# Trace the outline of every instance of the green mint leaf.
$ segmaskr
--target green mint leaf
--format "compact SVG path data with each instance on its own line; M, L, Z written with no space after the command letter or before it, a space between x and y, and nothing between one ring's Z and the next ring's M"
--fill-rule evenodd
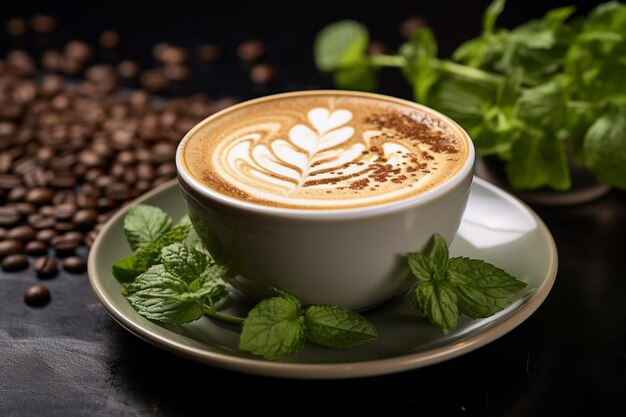
M412 253L407 253L407 257L409 266L413 274L418 280L423 281L429 281L435 277L436 277L436 268L432 259L428 256L424 254L417 252Z
M337 68L333 75L333 79L337 87L350 90L374 91L377 85L376 70L368 64L367 60L364 58L355 62L349 66Z
M321 30L317 35L314 46L314 55L317 66L321 71L328 72L344 67L349 67L366 55L365 54L369 41L369 35L367 29L361 24L355 21L349 20L345 20L330 24Z
M430 88L429 95L429 105L447 115L462 125L466 130L470 130L474 127L482 125L484 121L484 109L490 106L495 102L496 96L496 89L482 84L451 77L445 77Z
M432 261L438 273L439 274L443 275L447 269L448 265L449 255L447 244L445 240L439 233L433 235L431 247L429 249L427 254Z
M160 235L152 242L147 245L142 247L135 253L137 266L146 270L151 266L155 264L159 259L163 248L171 244L184 241L187 237L190 231L190 227L188 226L177 226Z
M439 78L439 74L435 68L435 62L437 54L437 45L432 30L426 27L412 34L410 41L401 46L399 53L406 59L406 64L403 69L405 76L413 86L414 96L417 102L426 102L428 98L428 94L431 88Z
M239 343L239 350L246 351L271 359L281 358L295 354L303 347L306 339L306 329L300 303L297 299L291 296L280 295L260 302L250 311L244 322Z
M459 313L474 319L488 317L507 307L519 291L525 288L527 284L518 280L503 270L484 261L461 257L449 259L448 280L453 284L458 297Z
M445 334L456 327L458 315L461 314L475 319L492 315L509 305L517 293L527 286L503 270L483 261L460 257L448 259L448 250L444 239L438 234L433 237L433 243L426 253L407 253L410 269L418 280L414 290L413 301L416 307L434 324L442 328Z
M452 57L454 61L461 62L466 64L471 67L479 67L486 59L489 49L489 41L483 37L477 37L479 38L472 39L463 43L453 52Z
M525 130L523 135L513 143L510 160L507 165L507 176L510 184L517 189L534 189L544 186L549 186L558 190L566 190L571 186L571 182L565 150L563 142L557 138L555 134L548 135L542 131L534 130Z
M377 338L377 334L373 326L362 316L345 308L333 305L313 305L306 309L305 314L305 322L308 339L313 342L320 345L333 348L349 348L369 342Z
M172 228L172 220L170 216L158 207L143 205L140 204L130 209L124 219L124 230L128 241L133 251L143 247L149 244L153 241L160 235L166 232Z
M435 234L429 243L427 249L424 253L416 252L406 254L410 268L413 274L418 280L423 281L438 280L444 278L447 267L449 257L447 245L445 241L441 235Z
M553 80L539 86L524 90L517 103L517 116L531 126L542 128L556 133L560 129L566 124L567 114L567 109L565 96L560 87L557 81Z
M445 281L429 281L427 282L421 282L417 284L414 290L414 296L413 300L416 307L434 324L440 327L446 334L456 328L459 311L457 304L458 300L456 291L450 284Z
M175 226L192 226L190 216L187 214L181 218Z
M593 123L587 132L584 138L583 145L586 167L601 181L626 190L626 105L618 106L613 108Z
M490 34L494 32L495 27L495 23L497 19L504 9L506 1L504 0L493 0L489 5L485 11L483 18L483 33Z
M178 242L167 246L161 250L161 261L167 271L175 275L180 277L188 283L196 279L200 278L206 269L209 263L208 259L206 255L182 243Z
M149 319L162 322L177 323L186 323L199 319L202 315L202 309L197 301L207 295L200 292L191 292L189 286L181 279L168 272L163 265L154 265L140 276L131 284L127 285L122 293L139 314Z
M203 236L203 240L193 245L197 250L207 252L212 260L218 263L223 264L228 261L228 255L220 239L212 230L208 222L192 213L189 214L190 221L193 226L192 235L200 240L199 236Z
M136 257L133 255L127 257L119 259L112 265L112 274L119 282L124 283L129 283L134 281L134 279L146 270L137 266L136 261Z

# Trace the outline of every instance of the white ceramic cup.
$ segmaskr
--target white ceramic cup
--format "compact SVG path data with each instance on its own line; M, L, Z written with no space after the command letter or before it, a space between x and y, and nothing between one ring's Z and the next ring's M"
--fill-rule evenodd
M203 242L218 262L228 262L232 274L229 283L253 299L268 296L270 287L276 287L293 294L305 304L336 304L355 310L362 310L373 307L407 290L416 281L410 277L405 253L423 250L435 232L441 234L449 243L454 239L465 209L472 180L474 149L468 134L450 118L419 104L375 94L339 91L335 93L393 100L431 114L459 133L467 142L467 159L453 176L423 193L389 203L349 209L313 210L281 208L250 203L220 193L200 183L186 171L181 160L185 143L199 127L220 117L220 115L275 96L266 97L239 104L208 117L187 133L179 145L176 157L179 183L193 224ZM284 97L308 94L296 92L279 95Z

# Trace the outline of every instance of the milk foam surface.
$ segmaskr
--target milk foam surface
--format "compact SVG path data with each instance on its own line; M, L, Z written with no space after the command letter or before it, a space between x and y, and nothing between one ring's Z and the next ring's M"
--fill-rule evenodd
M187 172L198 181L219 193L241 200L261 205L305 209L340 209L382 204L419 194L448 179L463 165L468 153L468 143L458 129L442 119L408 102L342 93L320 92L295 96L275 97L226 111L204 123L188 138L183 147L182 162Z

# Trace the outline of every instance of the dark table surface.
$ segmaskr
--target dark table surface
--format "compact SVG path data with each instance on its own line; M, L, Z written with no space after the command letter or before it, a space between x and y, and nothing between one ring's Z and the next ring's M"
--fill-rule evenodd
M238 411L328 412L333 411L402 411L432 415L540 416L621 416L626 408L626 264L626 192L615 190L600 200L572 207L533 207L553 233L559 253L559 271L553 290L542 306L518 328L481 349L440 364L394 375L337 381L306 381L275 379L241 374L206 366L174 356L143 341L124 330L102 308L91 291L86 274L63 273L47 283L54 297L45 308L30 308L21 301L24 288L38 281L32 269L17 273L0 273L0 416L126 416L211 414L219 404ZM368 24L376 38L397 46L397 23L415 12L426 16L440 37L442 55L448 54L461 40L478 32L484 3L440 1L426 4L395 5L364 2L354 11L344 4L331 8L298 2L285 9L258 3L225 9L198 2L173 5L158 3L146 10L137 5L64 3L63 7L48 2L12 4L3 11L3 17L51 11L60 17L60 37L94 39L102 30L112 27L120 31L123 42L118 54L148 61L151 44L165 40L190 46L206 41L224 45L227 55L216 71L199 75L172 94L186 94L200 91L216 96L253 97L270 93L331 84L315 71L310 52L314 34L325 23L352 16ZM279 67L280 79L269 87L255 88L232 52L239 41L251 37L263 39L268 43L267 60ZM567 2L548 1L540 2L513 2L502 19L503 25L514 25ZM380 91L406 97L410 92L400 79L385 75ZM14 47L43 48L39 43L16 45L14 40L2 37L2 53ZM594 3L577 2L584 12Z

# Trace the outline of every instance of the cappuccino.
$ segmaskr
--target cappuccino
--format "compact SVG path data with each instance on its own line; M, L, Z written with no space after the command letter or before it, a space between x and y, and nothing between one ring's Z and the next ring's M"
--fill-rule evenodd
M284 94L251 101L227 109L208 118L190 132L179 150L182 167L190 177L217 193L253 204L294 209L335 210L384 204L416 196L448 180L460 170L468 157L470 145L466 136L458 126L446 118L411 102L372 94L328 91L315 91Z

